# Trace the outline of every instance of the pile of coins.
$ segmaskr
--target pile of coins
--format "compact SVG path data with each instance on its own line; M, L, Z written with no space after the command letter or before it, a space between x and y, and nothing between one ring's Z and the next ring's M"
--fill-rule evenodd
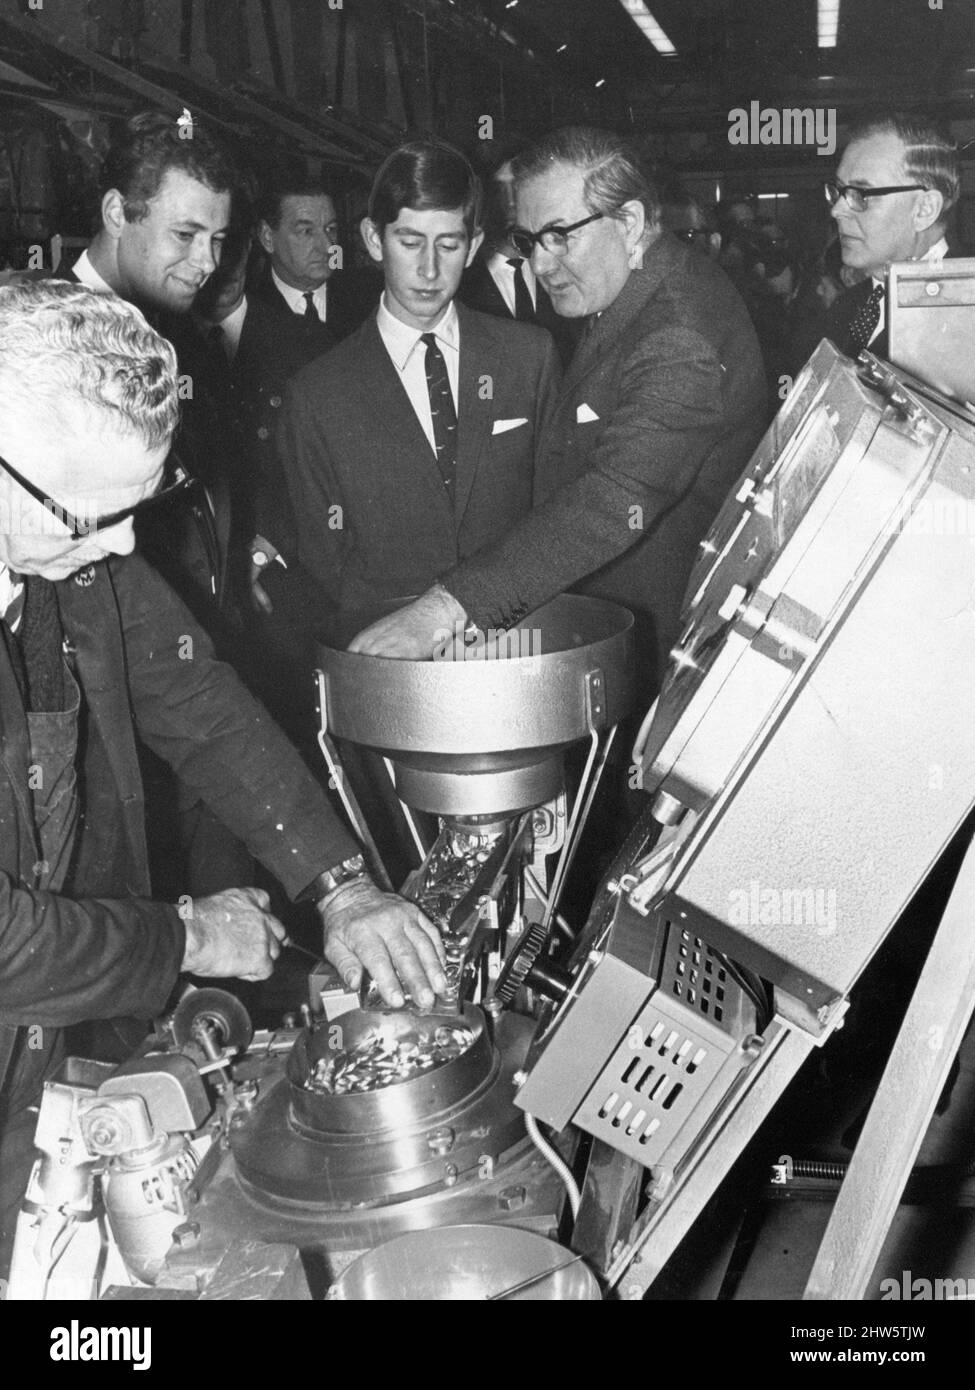
M446 952L445 971L447 985L441 997L454 1004L459 998L466 948L477 917L468 916L463 922L454 924L451 919L455 908L469 892L504 831L470 832L445 827L438 845L428 863L422 886L410 895L440 931Z
M476 1038L473 1030L465 1025L439 1025L427 1038L413 1034L398 1038L379 1032L367 1035L352 1048L318 1060L305 1082L305 1088L318 1094L337 1095L370 1092L403 1082L442 1066L466 1052Z

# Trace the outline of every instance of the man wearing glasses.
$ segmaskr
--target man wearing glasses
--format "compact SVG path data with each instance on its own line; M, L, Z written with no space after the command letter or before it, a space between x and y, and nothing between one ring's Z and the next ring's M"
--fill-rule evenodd
M473 621L479 629L509 627L550 598L571 587L623 603L636 614L645 695L652 696L664 671L669 649L678 638L681 598L701 540L759 438L766 418L764 374L757 343L743 304L720 269L660 229L657 195L619 138L602 131L571 127L546 138L514 162L519 227L510 234L562 316L585 321L583 336L566 373L553 417L541 432L536 458L536 506L500 540L450 570L420 599L357 636L352 650L414 659L430 655L438 634Z
M959 172L956 146L947 129L923 117L893 112L855 126L840 163L836 180L824 187L837 226L844 265L863 274L864 279L834 301L823 332L842 351L854 357L865 348L882 357L888 356L884 298L884 274L890 262L917 260L939 261L949 254L945 234L946 218L959 195Z
M268 894L248 886L173 905L151 900L137 738L166 761L295 898L314 899L324 924L326 955L353 988L366 966L393 1007L403 1004L401 978L422 1006L444 987L436 931L413 905L372 886L357 850L299 757L213 649L189 612L134 549L134 520L172 503L159 496L178 413L175 353L123 300L64 282L45 281L0 290L0 727L0 1274L30 1166L36 1105L43 1080L63 1053L62 1028L94 1019L151 1018L163 1010L180 971L211 977L267 978L285 933L270 912Z

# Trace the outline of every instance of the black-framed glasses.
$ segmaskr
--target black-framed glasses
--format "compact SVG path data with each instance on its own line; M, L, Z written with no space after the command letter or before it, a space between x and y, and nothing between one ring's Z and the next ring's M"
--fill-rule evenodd
M691 242L696 238L702 238L707 241L713 233L704 228L679 228L672 230L672 235L680 240Z
M34 484L0 455L0 468L10 476L33 498L68 529L72 540L77 540L108 529L128 519L140 516L196 483L197 479L190 474L174 454L170 454L166 461L162 486L157 492L128 507L106 515L80 519Z
M929 191L925 185L905 185L863 188L851 185L844 185L834 181L827 181L824 185L825 196L830 206L834 206L843 197L852 211L857 212L867 211L868 199L908 191Z
M535 233L519 227L510 228L509 239L521 257L530 258L536 245L540 245L551 254L558 256L564 255L567 249L569 234L591 223L604 217L606 213L598 212L567 226L549 226Z

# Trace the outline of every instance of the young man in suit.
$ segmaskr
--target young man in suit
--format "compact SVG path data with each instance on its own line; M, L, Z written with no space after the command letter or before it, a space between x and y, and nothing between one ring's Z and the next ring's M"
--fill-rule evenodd
M461 152L432 139L406 144L388 157L376 176L362 233L369 255L383 270L385 289L376 311L351 337L293 378L287 389L278 443L295 517L294 543L276 542L291 567L295 559L312 578L316 599L295 624L298 644L329 619L329 641L343 643L376 613L425 589L440 572L503 536L532 505L535 449L554 401L560 373L552 337L535 326L485 316L453 302L463 272L480 244L478 179ZM346 762L394 880L408 868L397 808L369 756ZM285 575L268 575L281 587Z
M453 302L462 274L480 245L478 180L464 156L448 144L431 140L406 144L389 156L377 174L362 232L370 257L383 268L385 290L375 313L346 341L294 377L287 388L278 443L295 517L294 553L333 612L347 614L420 592L441 572L503 536L531 506L536 445L554 402L560 370L551 336L535 327L485 316Z
M864 275L864 279L836 299L826 319L824 334L843 352L854 357L865 348L884 358L888 352L884 291L884 275L890 262L915 260L940 261L948 255L945 220L959 197L960 179L956 145L948 130L939 123L922 116L891 112L866 120L854 128L839 165L836 180L825 187L839 235L843 264Z
M439 582L417 601L356 637L352 650L418 660L431 654L439 632L472 621L482 630L511 626L548 599L571 587L622 603L635 613L645 695L654 694L679 631L681 600L701 541L760 438L766 417L764 374L758 345L743 303L719 268L660 229L657 196L623 142L607 132L573 127L543 139L514 163L519 227L513 234L563 317L587 320L587 328L566 373L554 415L543 430L537 452L535 509L478 554L440 571Z
M95 290L111 290L138 307L175 348L181 379L192 387L183 397L180 423L174 439L175 453L200 484L160 511L139 521L139 547L220 646L222 655L238 661L241 632L239 597L232 579L231 540L242 452L225 360L193 324L192 309L218 266L230 228L238 175L225 150L196 122L190 139L172 115L150 111L133 116L115 137L101 169L101 227L73 267L73 277ZM149 759L145 769L150 786L154 844L164 845L153 868L167 874L176 861L168 842L179 839L194 891L212 891L247 881L254 874L250 855L200 800L190 805L183 795L172 826L169 806L176 796L167 770Z

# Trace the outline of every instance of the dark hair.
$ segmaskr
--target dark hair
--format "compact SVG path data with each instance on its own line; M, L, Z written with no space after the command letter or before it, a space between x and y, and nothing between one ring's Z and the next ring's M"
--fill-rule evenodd
M481 215L481 184L470 163L459 149L441 140L428 139L409 142L392 152L378 169L369 198L368 215L381 236L386 226L396 221L403 208L417 211L462 209L465 227L471 238L479 228Z
M957 144L947 124L927 115L898 111L885 111L861 119L850 128L847 146L876 134L893 134L904 144L903 164L908 180L937 191L943 196L943 206L938 220L943 221L959 199L960 175Z
M273 230L279 226L283 212L283 201L289 197L333 197L331 193L318 178L309 175L302 167L284 167L271 172L267 179L262 177L255 207L256 220L266 222Z
M624 203L636 200L643 204L649 228L656 228L660 218L660 200L657 188L642 167L639 156L627 141L612 132L588 127L566 127L543 137L514 160L513 169L516 184L548 171L554 164L564 164L584 170L584 200L590 211L616 217Z
M176 119L167 113L148 111L132 117L110 147L101 168L100 191L102 195L113 189L122 194L125 219L130 222L143 220L148 212L148 202L157 195L167 171L178 169L216 192L235 192L239 181L237 171L228 153L203 129L194 121L191 139L183 136Z

